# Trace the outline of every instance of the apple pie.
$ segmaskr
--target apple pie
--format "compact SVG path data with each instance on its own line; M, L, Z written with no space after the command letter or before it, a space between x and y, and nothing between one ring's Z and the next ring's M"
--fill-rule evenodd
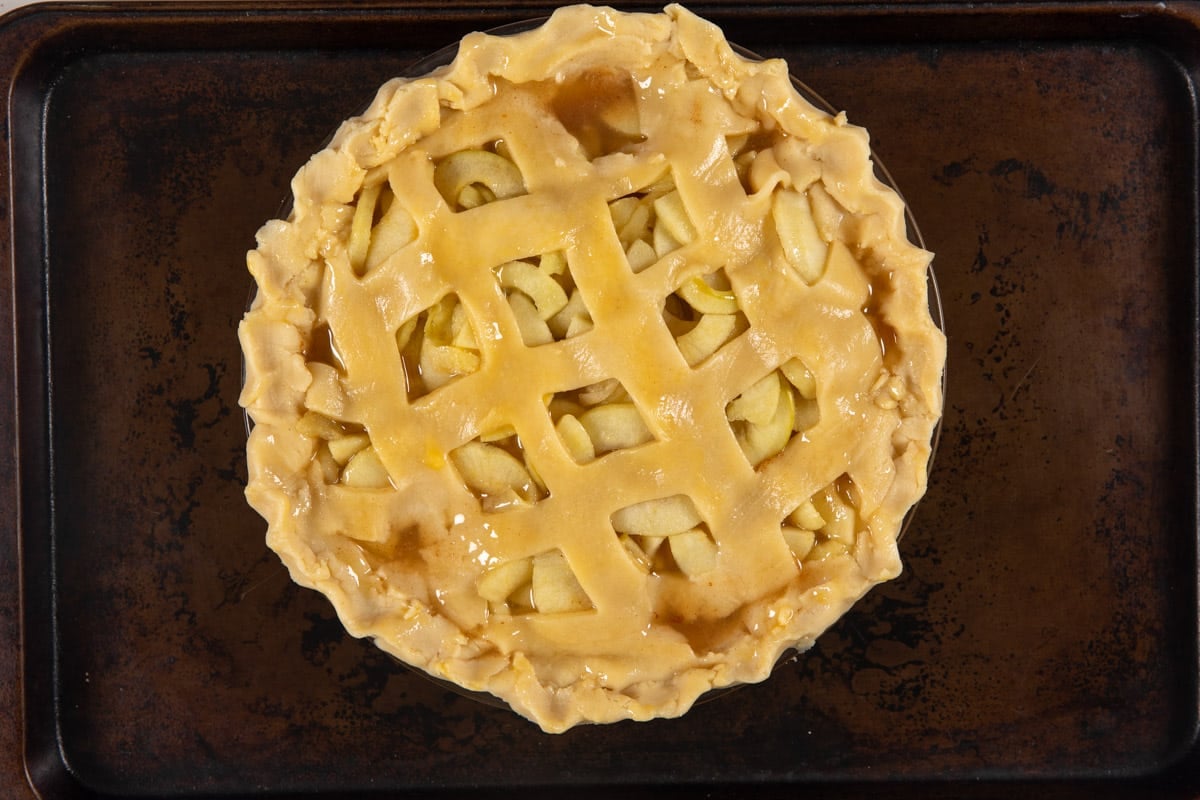
M904 201L875 177L866 131L813 106L796 91L783 61L743 59L714 25L675 5L653 15L576 5L558 10L542 26L509 36L470 34L452 62L420 78L392 80L295 175L291 216L264 224L247 261L258 291L239 328L246 372L241 402L250 416L248 501L268 522L267 539L298 583L327 595L347 630L433 676L497 697L550 733L581 723L678 716L712 688L764 680L783 652L807 647L873 585L899 574L898 531L926 487L933 434L941 412L945 340L930 316L927 279L931 254L909 242Z

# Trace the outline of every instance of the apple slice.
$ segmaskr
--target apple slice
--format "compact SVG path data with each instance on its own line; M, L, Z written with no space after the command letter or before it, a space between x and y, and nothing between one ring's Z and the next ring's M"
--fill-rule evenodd
M842 556L846 554L850 551L849 545L838 539L832 538L818 540L807 555L805 560L810 562L823 560L834 557Z
M573 289L567 303L553 316L546 323L556 339L564 339L583 331L583 326L591 327L592 321L581 294L578 289Z
M335 439L346 435L346 430L336 421L324 415L309 410L296 422L296 430L300 433L314 439L318 438L328 440Z
M618 236L623 248L628 250L633 243L638 240L644 240L649 233L652 214L652 207L650 203L644 202L639 198L628 198L636 201L625 221L618 229Z
M672 535L668 539L671 554L680 570L689 577L694 578L711 571L716 567L717 555L717 545L705 531L699 527Z
M403 247L417 238L418 230L414 219L400 203L393 201L379 221L371 231L370 242L365 258L364 271L369 272Z
M420 320L420 315L418 314L405 321L397 330L395 334L397 349L403 353L408 346L417 327Z
M339 465L346 465L353 456L371 444L367 434L360 433L331 439L328 443L329 452Z
M611 519L614 529L619 532L637 536L655 537L668 536L692 529L701 524L702 520L692 500L685 495L680 494L646 501L619 509L612 514Z
M672 191L655 200L653 204L656 217L656 238L658 229L663 229L678 246L690 243L695 239L697 232L689 217L681 196L678 191Z
M816 542L816 535L814 531L807 529L784 525L781 529L784 540L797 560L803 561L812 550Z
M489 569L481 575L476 584L477 591L482 598L492 603L505 603L513 593L532 580L533 568L533 558L521 558L499 564Z
M589 316L577 315L572 318L566 330L563 338L571 338L588 332L593 329L594 324Z
M794 509L788 517L788 521L798 528L814 531L819 530L825 526L826 520L820 514L811 500L806 500Z
M524 501L534 501L540 498L540 493L529 472L521 461L501 447L476 441L470 441L452 451L450 456L464 483L473 491L485 497L506 497L512 494Z
M679 248L682 244L668 230L664 225L655 225L653 229L652 244L657 258L661 258Z
M568 303L568 296L561 286L551 275L530 263L518 260L505 263L495 270L502 288L511 291L519 291L526 295L534 304L541 319L548 320L563 309Z
M760 425L747 424L738 436L738 441L751 465L757 466L767 459L781 452L787 444L793 432L795 409L795 402L791 388L780 382L779 399L774 415L768 423Z
M618 230L622 230L627 224L640 204L640 199L636 196L631 195L619 198L609 203L610 214L614 227Z
M661 547L663 543L667 541L667 537L663 536L633 536L632 538L649 558L653 558Z
M465 206L464 199L473 205L478 203L478 199L459 198L463 191L470 187L483 187L496 199L504 199L525 193L525 188L522 175L516 165L498 154L483 150L464 150L452 154L439 163L434 169L434 184L444 199L453 206Z
M568 270L568 266L565 255L560 249L542 254L539 259L538 268L546 275L553 276L566 274Z
M524 343L528 347L534 347L554 342L554 335L549 327L539 314L533 300L521 292L513 292L508 295L508 301Z
M451 314L450 327L450 343L456 347L474 350L479 349L472 324L464 306L460 303L456 303Z
M644 551L638 542L642 537L633 537L626 534L620 534L619 540L630 559L640 569L645 572L649 572L652 568L652 557Z
M631 403L610 403L593 407L580 416L579 421L587 433L597 455L617 450L636 446L652 440L653 436L635 405Z
M540 613L559 613L591 610L594 606L561 551L555 550L534 556L532 567L532 595L534 607Z
M693 328L677 338L676 342L688 366L696 366L708 358L733 337L738 331L740 323L737 314L704 314Z
M591 438L586 429L574 415L564 414L556 423L555 427L568 453L575 462L581 464L588 463L596 458L596 452Z
M383 186L383 182L363 187L360 191L353 216L347 249L351 268L359 275L363 274L371 239L371 233L376 203Z
M773 371L754 384L727 405L726 417L732 421L744 421L751 425L768 425L774 417L781 399L781 383L778 371Z
M578 392L578 401L585 406L595 406L603 403L622 402L628 402L629 396L618 379L610 378L581 388Z
M810 203L806 195L791 189L780 189L773 194L772 215L785 258L807 284L813 285L823 276L828 246L820 234L813 219Z
M337 484L340 479L343 465L338 463L330 453L327 446L317 446L314 457L317 465L320 469L322 481L327 485Z
M688 305L696 311L703 314L735 314L739 309L738 300L732 289L720 289L713 286L701 277L697 276L683 283L676 292Z
M429 338L424 338L422 342L419 360L421 375L428 389L433 390L445 384L455 377L472 373L478 370L480 365L480 356L476 351L449 345L439 345Z
M351 457L342 472L341 481L345 485L357 488L372 489L379 489L391 486L390 478L376 451L373 447L366 447Z
M805 399L815 399L817 390L815 377L805 364L799 358L791 358L780 367L784 376L796 389L801 397Z
M836 540L848 546L853 545L857 528L857 513L853 506L845 501L836 485L831 485L823 491L816 494L812 499L813 504L826 523L820 531L825 538Z
M654 263L658 260L658 255L655 251L654 247L644 240L638 239L630 244L626 251L626 257L631 269L635 273L640 272Z

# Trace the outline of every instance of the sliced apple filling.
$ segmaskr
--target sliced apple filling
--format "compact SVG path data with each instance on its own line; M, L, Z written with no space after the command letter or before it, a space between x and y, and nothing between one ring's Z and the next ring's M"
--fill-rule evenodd
M340 485L365 489L385 489L393 486L391 479L372 444L369 436L362 426L340 421L314 411L308 411L297 422L295 431L313 440L315 446L312 458L318 469L324 484L331 485Z
M537 503L548 495L546 486L527 459L519 438L510 428L504 428L493 433L480 436L451 451L450 458L465 486L474 493L484 511L497 511L517 505Z
M552 251L537 258L510 261L492 270L504 291L525 346L533 347L573 337L592 329L593 323L582 294L576 286L566 258L562 251Z
M763 174L771 165L766 161L757 164L760 153L770 153L777 138L775 133L759 130L732 133L725 137L726 145L733 162L740 184L747 195L753 194L761 189L765 182ZM785 178L787 173L782 173L777 179Z
M798 176L787 166L796 162L801 144L791 136L759 134L734 137L729 141L739 179L747 194L769 193L771 204L770 220L784 259L809 286L814 285L824 276L832 242L839 241L840 226L847 212L827 191L816 173ZM812 179L806 186L796 181L798 177Z
M630 267L635 273L640 272L666 255L691 242L696 238L697 232L681 196L675 186L674 178L668 172L664 177L638 192L621 197L608 204L614 226Z
M781 527L782 535L798 562L817 561L851 552L854 546L860 523L853 483L847 475L843 475L794 509L788 516Z
M520 170L510 157L502 142L495 142L488 148L460 150L442 159L435 167L433 179L435 186L452 211L464 211L493 202L521 195L526 192L524 179Z
M474 326L457 296L451 293L432 306L406 321L395 333L396 346L399 350L404 371L409 400L414 401L457 378L477 371L482 363Z
M411 215L396 199L395 193L386 179L386 173L378 168L369 173L355 200L347 250L351 268L356 275L362 276L379 266L386 259L414 240L418 234L416 223Z
M688 279L663 302L663 318L686 362L693 367L700 365L724 345L748 329L749 324L722 268L712 273Z
M726 417L729 421L744 455L756 467L782 451L795 434L808 430L817 424L820 415L815 377L799 359L792 359L753 384L726 406Z
M679 571L693 579L716 569L718 548L693 501L685 495L675 495L645 501L621 508L612 514L611 522L621 542L633 561L646 571L661 574Z
M522 614L535 612L547 614L588 611L594 608L593 602L583 588L562 551L555 549L537 555L503 562L488 568L475 583L479 594L487 602L492 613Z
M554 394L546 405L557 432L567 452L576 463L586 464L608 453L637 446L655 440L641 412L617 379L608 380L578 389Z

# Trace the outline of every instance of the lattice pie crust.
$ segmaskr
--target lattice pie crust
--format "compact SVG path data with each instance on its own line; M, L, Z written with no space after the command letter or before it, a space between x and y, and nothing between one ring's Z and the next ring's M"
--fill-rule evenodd
M906 513L925 490L931 435L940 413L944 341L929 315L926 278L930 254L908 243L902 201L874 178L866 132L815 108L797 94L781 61L753 63L735 55L718 29L676 5L654 15L580 6L559 10L543 27L510 37L469 35L452 64L418 80L394 79L295 176L292 217L264 225L247 262L260 290L239 331L247 366L242 402L252 417L247 497L269 523L268 540L298 582L328 595L349 632L440 678L497 696L550 732L577 724L680 715L710 688L764 679L785 649L804 649L871 587L900 572L896 538Z

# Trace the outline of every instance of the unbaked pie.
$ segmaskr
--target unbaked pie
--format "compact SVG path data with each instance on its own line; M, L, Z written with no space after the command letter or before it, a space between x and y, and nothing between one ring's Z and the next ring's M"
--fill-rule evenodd
M296 174L292 216L265 224L247 261L259 291L239 330L247 370L241 401L251 417L248 500L268 521L268 541L298 582L328 596L348 631L440 679L493 695L552 733L581 723L677 716L713 687L763 680L784 651L805 648L871 587L900 573L897 537L906 514L925 490L933 431L940 416L944 339L930 317L926 286L930 254L908 242L902 199L875 178L865 131L814 107L797 93L781 60L755 62L736 55L717 28L676 5L651 15L574 5L557 11L543 26L511 36L467 35L454 62L418 79L395 79Z

